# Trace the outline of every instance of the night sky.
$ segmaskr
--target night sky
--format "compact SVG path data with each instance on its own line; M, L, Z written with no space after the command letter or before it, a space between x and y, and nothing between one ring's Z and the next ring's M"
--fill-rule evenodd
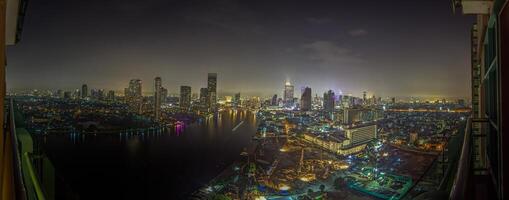
M244 1L208 1L198 0L180 1L158 0L53 0L49 1L30 1L24 26L22 40L18 45L8 48L7 79L8 88L68 89L79 88L84 82L91 88L101 88L122 91L133 77L143 79L144 92L152 93L154 77L159 76L170 93L178 93L181 85L190 85L194 93L205 87L208 72L218 72L218 88L220 95L238 92L248 95L281 95L285 80L290 80L296 87L296 94L300 96L300 88L308 86L320 95L327 89L358 95L364 90L379 96L438 96L465 97L470 95L469 71L470 28L474 18L452 13L450 1L442 0L410 1L406 0L390 1L369 0L359 1L304 1L262 0Z

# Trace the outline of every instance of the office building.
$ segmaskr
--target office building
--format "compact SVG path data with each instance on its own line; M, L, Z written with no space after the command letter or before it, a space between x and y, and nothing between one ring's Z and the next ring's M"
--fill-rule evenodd
M354 146L367 143L377 138L377 129L375 124L371 124L373 125L363 125L352 127L346 128L345 131L345 135L347 139L344 143L345 146Z
M286 107L292 107L294 104L294 87L288 80L285 84L284 91L283 102Z
M278 106L279 103L278 100L277 94L274 94L271 100L271 106Z
M241 104L240 95L240 91L238 94L237 92L234 96L232 104L233 107L239 107Z
M181 86L180 89L180 105L181 109L186 111L189 110L189 109L191 105L191 87L189 86Z
M142 81L139 79L133 79L129 81L129 83L128 87L124 89L125 95L125 100L129 107L129 111L136 112L140 114L142 113L143 96L142 95Z
M88 97L88 88L87 84L83 84L81 90L81 97L84 98Z
M312 93L311 88L307 87L305 88L304 88L302 93L301 98L300 110L303 111L310 111L311 109L312 100L311 93Z
M67 100L71 99L72 95L72 92L70 91L65 91L63 94L63 98Z
M115 92L113 90L109 90L111 91L108 91L107 96L107 100L111 101L115 101Z
M323 103L323 107L324 111L328 112L332 112L334 111L335 95L333 91L331 90L330 90L325 93L324 92Z
M362 125L364 126L353 127L347 128L341 133L332 132L325 135L321 134L311 133L307 133L303 134L303 140L310 142L338 155L346 155L358 153L362 151L366 148L367 144L377 138L377 132L376 125Z
M161 97L162 81L160 77L156 77L154 80L154 119L157 121L159 121L160 117L161 107Z
M208 73L207 90L207 101L208 108L210 112L214 112L217 111L217 73Z
M60 89L56 91L55 96L58 98L63 98L64 97L63 90Z
M128 88L126 88L126 92L125 96L127 97L134 98L138 98L142 97L142 81L138 79L134 79L130 80Z

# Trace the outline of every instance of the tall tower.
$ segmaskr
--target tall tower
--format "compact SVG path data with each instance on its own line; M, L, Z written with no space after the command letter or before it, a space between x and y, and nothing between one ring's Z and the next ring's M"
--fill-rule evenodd
M87 84L83 84L82 86L81 95L82 98L88 97L88 88Z
M278 101L277 94L274 94L271 101L271 105L273 106L277 106L278 105Z
M323 105L323 109L327 112L332 112L334 111L335 95L333 91L331 90L330 90L325 93L324 94Z
M137 79L131 79L129 83L129 86L124 90L125 100L127 104L128 104L131 111L135 111L139 113L140 115L142 112L142 108L141 110L143 97L142 96L142 84L141 80Z
M181 86L180 91L180 105L181 109L186 111L189 110L191 103L191 87L189 86Z
M217 73L208 73L207 92L207 102L209 110L210 111L214 112L217 111Z
M305 87L303 91L301 97L301 111L310 111L311 109L311 101L312 97L311 92L312 94L310 87Z
M138 98L142 97L142 83L140 79L131 79L129 83L129 86L127 90L128 93L124 95L131 97Z
M294 102L294 86L288 81L286 81L285 86L283 99L285 106L289 107L293 106Z
M235 94L233 102L233 106L237 108L239 105L240 107L241 102L240 97L240 92Z
M156 77L154 80L154 92L155 90L154 99L154 119L157 121L159 121L160 117L161 105L161 98L162 82L160 77Z

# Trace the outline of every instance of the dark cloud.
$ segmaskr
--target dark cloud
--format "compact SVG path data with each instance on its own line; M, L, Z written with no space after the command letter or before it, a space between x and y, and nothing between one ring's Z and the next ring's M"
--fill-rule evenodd
M332 22L332 19L328 18L307 18L306 21L313 24L326 24Z
M365 30L363 29L353 29L355 30L351 30L348 32L351 36L355 36L354 37L367 35L369 33Z
M341 47L337 45L330 41L315 41L308 44L303 45L302 48L308 51L311 59L330 64L337 65L349 63L358 63L363 61L351 51L353 50L347 48Z

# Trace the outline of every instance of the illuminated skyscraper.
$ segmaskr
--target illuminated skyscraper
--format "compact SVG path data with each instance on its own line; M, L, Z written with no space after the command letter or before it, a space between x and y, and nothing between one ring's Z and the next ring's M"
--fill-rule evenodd
M285 106L290 107L294 105L294 87L288 80L285 84L284 94L283 99Z
M154 97L154 118L157 122L160 118L161 102L161 96L162 82L160 77L156 77L154 80L154 92L155 90Z
M324 93L323 103L323 107L324 111L329 112L333 112L334 110L334 106L335 100L334 96L335 96L334 92L331 90L327 91L329 92Z
M207 98L209 111L215 112L217 109L217 73L208 73L208 77Z
M181 109L185 110L189 110L191 103L191 87L189 86L181 86L180 91L180 105Z
M301 97L301 102L300 109L303 111L310 111L311 109L311 103L312 99L311 94L311 88L307 87L303 90Z
M83 84L82 86L81 93L81 97L83 98L88 97L88 88L87 84Z

